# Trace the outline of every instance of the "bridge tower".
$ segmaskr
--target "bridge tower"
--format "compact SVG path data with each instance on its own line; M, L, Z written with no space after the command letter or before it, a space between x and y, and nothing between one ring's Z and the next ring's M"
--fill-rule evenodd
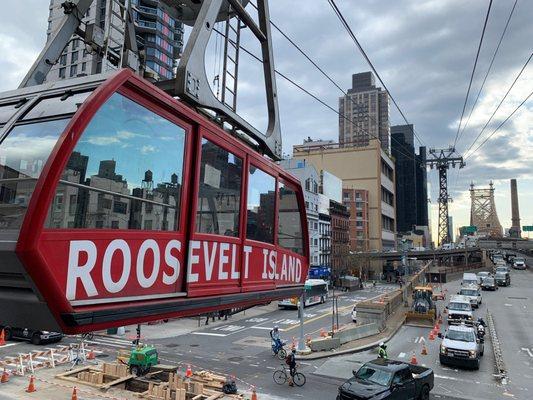
M448 195L448 189L447 172L450 167L455 168L456 166L459 168L463 168L465 164L463 157L455 154L455 148L450 146L448 149L430 149L426 164L430 166L431 169L435 168L439 173L439 195L438 199L439 207L438 234L438 243L441 247L444 243L449 243L451 239L449 229L449 220L448 203L452 201L452 197Z
M494 196L494 191L493 182L491 181L488 188L474 189L474 185L472 182L470 186L471 202L471 218L470 225L477 227L477 233L489 237L502 237L502 227L499 221L496 210Z

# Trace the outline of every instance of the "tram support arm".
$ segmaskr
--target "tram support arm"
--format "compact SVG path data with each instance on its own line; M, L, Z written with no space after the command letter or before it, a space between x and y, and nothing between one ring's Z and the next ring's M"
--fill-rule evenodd
M38 85L43 83L52 66L60 56L63 50L71 38L74 33L80 34L79 28L81 20L91 5L92 0L72 0L62 4L67 4L68 7L65 7L65 14L60 23L56 31L52 32L50 38L34 63L20 84L19 88Z

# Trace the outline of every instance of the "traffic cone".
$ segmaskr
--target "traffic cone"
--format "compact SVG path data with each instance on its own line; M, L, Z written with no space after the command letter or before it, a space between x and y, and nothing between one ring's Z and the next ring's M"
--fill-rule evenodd
M413 354L410 360L410 363L414 365L417 365L418 364L415 353L413 350Z
M0 383L7 383L9 380L9 375L4 366L4 368L0 381Z
M432 330L429 335L428 339L432 341L435 340L435 334Z
M326 332L322 327L320 330L320 336L324 338L328 336Z
M33 375L31 375L30 378L29 384L27 390L26 388L26 392L31 393L36 391L35 383L35 379Z
M71 400L78 400L77 392L77 388L75 387L74 386L71 398Z
M186 370L186 374L185 374L187 378L188 378L192 377L193 373L191 367L191 365L188 365Z
M0 332L0 346L2 346L6 344L5 337L5 333L3 328Z
M251 400L258 400L258 398L255 387L252 387L252 393Z
M421 355L428 355L428 351L426 346L424 343L422 347Z
M87 355L87 360L94 360L96 357L94 352L92 348Z

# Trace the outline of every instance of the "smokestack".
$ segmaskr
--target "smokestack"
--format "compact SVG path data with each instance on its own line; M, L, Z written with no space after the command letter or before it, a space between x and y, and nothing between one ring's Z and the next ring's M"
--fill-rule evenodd
M509 231L509 236L516 238L520 238L521 236L519 209L517 189L517 183L516 179L511 179L510 183L511 193L512 222L512 225Z

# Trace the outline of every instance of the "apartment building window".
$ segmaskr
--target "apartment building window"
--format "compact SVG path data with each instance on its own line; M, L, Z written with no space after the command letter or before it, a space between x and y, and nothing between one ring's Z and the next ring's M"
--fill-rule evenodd
M393 171L391 167L382 159L381 162L381 169L382 173L386 176L391 180L393 180Z
M361 221L356 221L356 227L363 227L363 222Z
M59 78L64 79L65 77L66 72L66 68L64 67L59 69Z
M86 62L83 62L81 65L81 71L84 72L86 71Z
M78 48L79 44L79 40L78 39L74 39L72 42L72 48L73 50Z
M390 231L394 231L394 220L384 215L382 215L382 229Z
M361 218L363 217L363 213L362 211L358 211L357 213L356 211L356 216Z
M361 209L362 207L362 202L356 202L356 207L357 209Z
M72 51L71 58L71 63L76 63L78 59L78 51L74 51L73 53Z
M51 30L52 25L52 21L50 19L48 22L48 28L46 29Z
M62 54L60 57L60 65L64 66L65 64L66 66L67 56L66 54Z
M386 189L382 187L381 190L382 197L382 201L392 206L394 205L394 196L391 192Z
M70 77L73 77L77 75L77 65L71 65L70 70Z

